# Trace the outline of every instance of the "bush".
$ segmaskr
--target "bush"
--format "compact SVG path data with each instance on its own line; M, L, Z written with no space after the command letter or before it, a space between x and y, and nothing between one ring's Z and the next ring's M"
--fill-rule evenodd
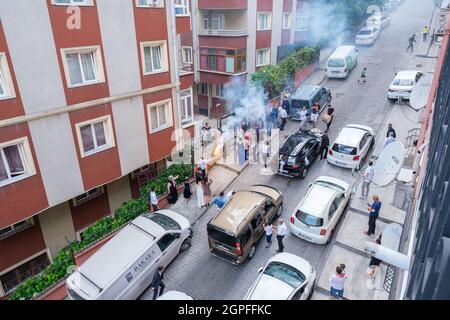
M185 177L193 177L193 166L185 164L173 164L156 179L151 181L141 189L141 194L139 199L132 199L123 204L123 206L116 210L114 218L107 217L98 221L86 229L83 233L83 240L70 243L67 247L61 250L53 259L53 263L44 270L40 275L28 279L17 287L9 299L14 300L28 300L39 294L66 277L68 268L75 264L73 254L82 250L108 235L135 218L148 211L148 197L151 187L155 186L158 196L165 194L167 182L167 178L171 175L175 177L179 176L177 183L181 183Z

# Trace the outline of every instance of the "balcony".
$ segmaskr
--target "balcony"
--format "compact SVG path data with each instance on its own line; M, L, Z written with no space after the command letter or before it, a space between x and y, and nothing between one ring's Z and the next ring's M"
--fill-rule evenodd
M248 34L247 30L245 29L237 30L217 29L200 29L199 31L199 35L204 36L211 36L232 37L236 37L247 36Z
M194 71L193 65L191 64L180 64L179 67L179 71L181 76L193 73Z
M207 72L232 75L241 74L246 72L246 49L236 49L214 48L200 48L200 71Z
M223 1L211 0L199 0L198 5L199 9L247 9L248 5L246 0L227 0Z

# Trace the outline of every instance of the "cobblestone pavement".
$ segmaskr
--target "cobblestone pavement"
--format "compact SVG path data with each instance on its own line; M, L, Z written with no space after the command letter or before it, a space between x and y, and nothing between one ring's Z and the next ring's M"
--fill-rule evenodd
M346 80L325 80L323 84L331 89L333 96L332 104L336 115L330 131L330 141L336 137L338 129L349 123L356 123L368 125L385 135L386 125L392 110L398 106L388 102L386 98L387 88L397 70L407 68L415 68L413 54L405 52L408 37L415 32L419 32L427 22L432 10L431 4L429 12L421 8L421 0L410 0L391 14L391 25L384 30L374 46L360 49L358 65ZM194 226L194 235L191 248L175 259L165 273L166 290L180 290L198 299L241 299L257 276L257 269L275 254L276 244L269 249L264 248L264 242L260 240L254 258L239 267L234 266L215 257L209 251L206 230L206 225L216 212L216 208L211 208ZM355 179L349 170L336 167L317 159L309 171L305 180L292 180L284 177L260 175L260 168L256 165L250 165L233 183L229 189L240 190L257 183L267 184L277 188L284 193L285 199L283 217L287 223L291 213L307 190L309 183L321 175L330 175L353 183ZM285 251L295 254L306 259L316 268L319 279L332 249L339 234L339 227L329 245L317 245L309 243L289 234L285 238ZM363 67L367 67L368 83L358 85L357 80ZM285 134L296 132L299 127L299 122L289 122ZM316 299L323 299L328 287L319 288L315 295ZM151 299L151 290L147 290L140 299ZM400 116L396 121L403 121Z

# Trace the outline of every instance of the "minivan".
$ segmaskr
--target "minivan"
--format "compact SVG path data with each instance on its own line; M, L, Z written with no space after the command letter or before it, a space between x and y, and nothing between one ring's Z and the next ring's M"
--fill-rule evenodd
M357 65L357 60L358 50L356 50L355 46L339 46L333 53L329 58L327 62L327 76L330 78L346 78L349 74Z
M193 235L189 220L174 211L168 210L159 210L159 211L142 215L136 218L121 230L80 266L67 278L66 285L68 297L73 300L136 300L151 283L153 275L159 266L167 267L174 258L182 251L187 250L190 246L190 239Z
M209 247L212 254L221 259L236 265L242 264L247 258L251 259L255 255L257 243L264 233L263 221L272 221L282 215L283 205L283 194L274 188L263 185L255 185L248 190L237 191L230 200L207 225Z
M301 85L297 90L291 99L291 108L290 110L291 120L300 120L300 113L302 109L306 106L308 112L307 114L308 118L310 116L312 107L316 102L320 104L320 113L328 105L332 98L331 93L329 89L325 87L316 85Z

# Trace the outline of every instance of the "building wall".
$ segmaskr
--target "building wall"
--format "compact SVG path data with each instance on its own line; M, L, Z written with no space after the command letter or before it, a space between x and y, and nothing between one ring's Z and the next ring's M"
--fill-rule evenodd
M122 207L123 203L131 199L132 198L130 185L129 176L127 175L107 185L108 193L108 198L110 211L113 215L118 208Z

